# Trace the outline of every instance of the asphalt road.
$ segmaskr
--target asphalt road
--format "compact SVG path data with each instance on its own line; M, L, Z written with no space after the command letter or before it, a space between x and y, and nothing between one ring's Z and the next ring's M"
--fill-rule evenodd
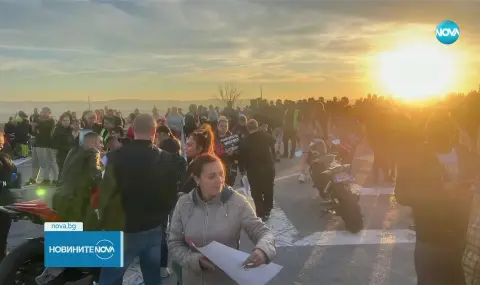
M415 233L407 229L411 223L410 210L396 204L392 194L392 185L375 188L367 187L372 160L368 146L362 146L357 152L357 157L354 162L354 172L358 185L354 185L361 194L360 204L364 218L365 230L356 235L344 232L343 222L340 218L322 214L322 201L313 187L311 181L301 184L297 181L299 159L286 159L277 164L277 179L275 189L275 210L269 223L277 239L277 257L275 262L283 266L281 272L269 283L276 285L294 284L299 285L378 285L382 284L401 285L416 285L413 257ZM28 222L16 222L12 227L9 239L9 249L13 248L22 242L25 237L41 235L43 229ZM138 268L134 266L126 275L124 284L138 284L141 279ZM35 187L30 187L19 194L26 200L36 198ZM30 165L28 161L18 167L26 179L31 175ZM241 238L241 249L248 252L252 249L252 243L245 237ZM175 278L171 277L165 284L175 284Z

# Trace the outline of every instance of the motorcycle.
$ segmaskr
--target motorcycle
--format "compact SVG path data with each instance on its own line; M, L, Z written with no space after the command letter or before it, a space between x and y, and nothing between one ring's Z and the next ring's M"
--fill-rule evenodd
M35 237L33 238L27 238L25 242L11 251L3 260L0 264L0 284L5 285L23 284L26 285L57 285L84 280L90 284L98 281L98 268L93 269L85 268L44 268L44 237ZM60 222L61 220L56 214L54 210L49 207L46 202L40 199L31 201L14 203L10 205L0 207L0 211L4 214L10 215L11 221L28 220L36 224L42 224L45 222Z
M351 164L340 164L336 159L336 155L326 153L326 148L325 143L321 140L315 140L310 144L309 159L309 169L310 175L315 187L318 191L321 198L325 200L326 204L325 213L332 213L340 216L343 220L345 224L345 228L350 232L357 233L363 229L363 219L359 204L359 195L351 192L351 183L355 179L350 175L351 169ZM332 141L332 145L340 145L340 140L336 139Z

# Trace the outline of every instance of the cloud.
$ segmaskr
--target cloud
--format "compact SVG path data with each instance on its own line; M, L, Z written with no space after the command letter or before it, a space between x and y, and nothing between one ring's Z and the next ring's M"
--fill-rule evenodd
M7 58L0 57L0 72L7 72L30 71L42 71L48 70L51 66L55 64L54 62L47 60L28 60L24 59L16 60L11 60Z
M387 1L233 0L218 1L214 0L158 1L151 0L125 1L81 1L77 0L39 1L20 1L0 2L0 78L29 78L37 76L54 85L54 80L76 76L75 85L88 85L88 80L117 77L120 86L131 77L135 82L153 81L162 77L188 81L221 82L227 80L246 82L327 82L341 76L344 81L358 82L365 79L367 57L402 38L396 33L414 28L423 37L427 37L438 22L447 18L457 21L461 28L465 49L477 51L480 42L475 35L479 24L476 13L480 5L472 1ZM2 82L2 88L8 88L8 82Z
M92 54L96 54L100 53L98 51L90 50L71 49L67 49L51 47L33 46L11 45L0 45L0 49L4 50L25 51L45 51L50 52L67 53L71 53Z

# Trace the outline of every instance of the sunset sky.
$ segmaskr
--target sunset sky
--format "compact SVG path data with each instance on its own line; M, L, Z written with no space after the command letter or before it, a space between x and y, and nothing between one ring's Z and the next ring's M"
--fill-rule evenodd
M23 0L0 2L0 101L45 100L85 100L89 95L94 100L105 100L135 98L142 99L173 99L214 98L218 83L225 81L237 83L243 91L245 97L253 97L259 94L259 85L263 84L264 96L270 98L296 98L314 96L361 96L369 92L388 93L378 74L380 54L414 45L435 47L440 51L438 62L445 56L454 61L454 82L441 91L478 89L480 81L480 38L477 32L480 27L480 4L473 1L410 1L256 0L121 1L92 1L70 0L41 1ZM461 29L460 39L451 46L444 46L435 39L435 25L446 19L455 21ZM422 69L423 74L438 67L433 65ZM412 66L419 60L412 58Z

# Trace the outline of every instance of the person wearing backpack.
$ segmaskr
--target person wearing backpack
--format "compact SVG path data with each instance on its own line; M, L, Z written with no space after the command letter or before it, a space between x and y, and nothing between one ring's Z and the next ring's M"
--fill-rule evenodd
M462 264L462 257L465 247L467 226L470 212L472 197L471 188L476 175L475 162L476 156L464 145L454 143L456 126L447 112L433 114L429 119L425 130L426 138L426 143L410 143L407 148L398 151L398 174L395 187L395 196L398 203L412 208L415 225L416 237L414 260L419 285L459 285L466 284Z

